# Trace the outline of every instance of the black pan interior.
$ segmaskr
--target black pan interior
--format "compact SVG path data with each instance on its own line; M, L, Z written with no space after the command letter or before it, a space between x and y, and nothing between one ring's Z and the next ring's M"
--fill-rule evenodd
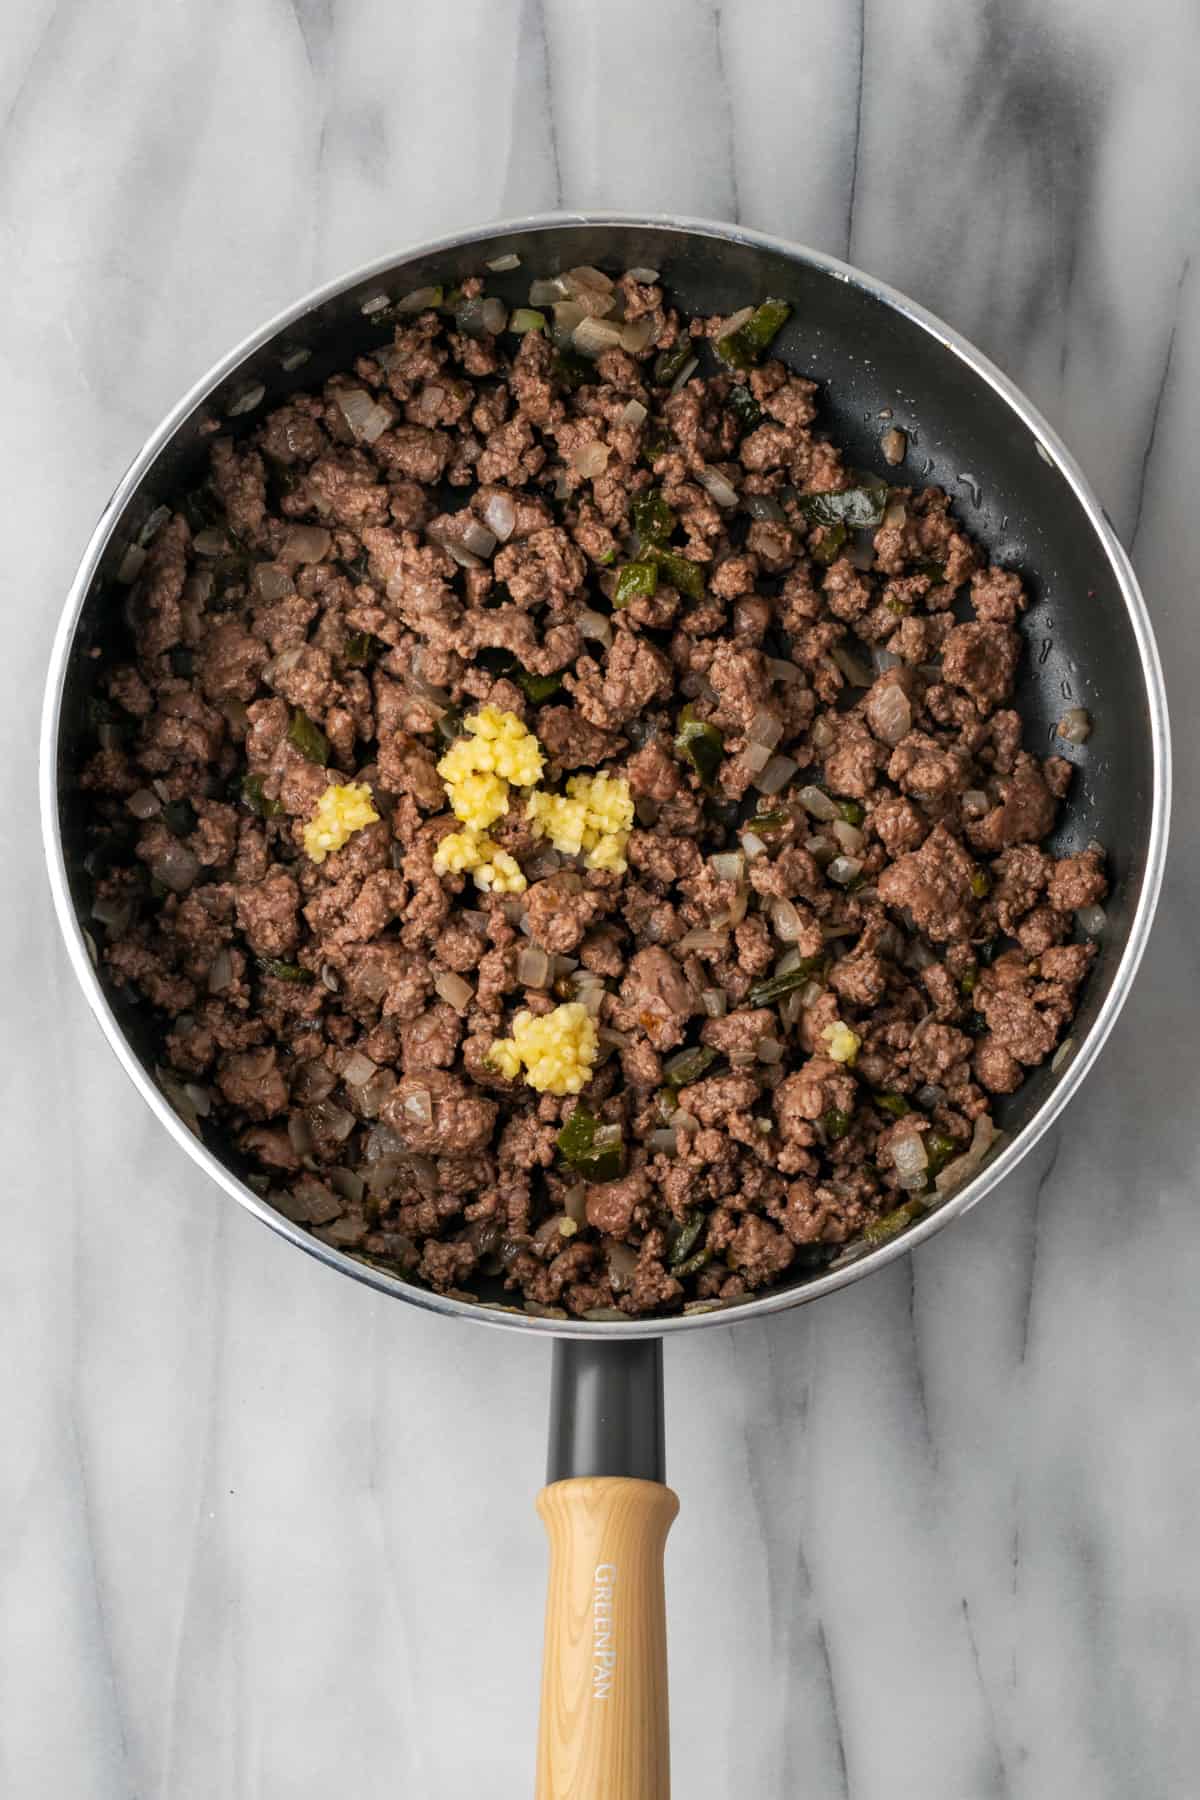
M671 300L689 313L728 312L770 294L790 301L794 314L776 343L776 354L821 383L823 424L859 465L903 482L944 486L968 529L994 560L1021 570L1034 597L1023 627L1028 646L1018 693L1028 744L1044 752L1067 705L1085 705L1095 725L1086 747L1054 746L1079 766L1054 846L1076 850L1097 839L1108 851L1113 888L1108 927L1075 1024L1077 1042L1095 1018L1120 960L1145 875L1152 812L1153 750L1142 662L1114 569L1083 505L1045 447L1008 401L925 325L844 275L774 248L671 226L580 223L505 232L397 265L319 304L251 353L183 421L117 522L81 616L68 671L59 748L61 822L70 882L80 922L92 935L90 862L97 854L88 798L78 787L78 769L95 745L95 691L98 674L128 647L124 589L115 577L125 551L157 505L195 484L214 421L233 434L251 431L261 414L295 390L311 388L389 335L390 325L362 307L383 293L393 298L432 282L454 283L510 250L522 257L519 271L489 277L488 287L510 303L525 303L530 279L588 261L614 274L634 265L660 269ZM1031 1120L1057 1078L1044 1066L1000 1110L1000 1123L1011 1135ZM148 1068L155 1056L147 1014L112 990L111 1007ZM892 423L909 434L909 458L898 472L880 458L879 436ZM229 414L261 384L266 394L251 412ZM240 1173L237 1153L213 1140L218 1155Z

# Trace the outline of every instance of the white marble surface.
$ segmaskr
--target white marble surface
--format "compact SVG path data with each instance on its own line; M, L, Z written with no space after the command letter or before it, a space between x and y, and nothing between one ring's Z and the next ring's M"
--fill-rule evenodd
M539 1345L437 1324L326 1273L228 1204L165 1140L110 1059L76 992L52 925L34 821L35 713L53 621L88 527L148 428L226 345L312 283L424 234L564 203L735 217L855 259L944 313L1023 382L1076 448L1135 554L1166 657L1177 723L1180 826L1160 921L1139 988L1088 1090L1017 1180L922 1253L830 1302L669 1349L670 1472L684 1499L669 1555L676 1793L706 1800L738 1793L885 1800L1183 1800L1200 1792L1200 1382L1195 885L1197 598L1199 24L1193 1L911 0L460 0L448 9L402 0L111 0L104 6L13 0L0 27L3 438L0 705L10 800L0 819L1 959L11 1041L0 1064L6 1227L0 1267L0 1793L8 1800L459 1800L507 1800L529 1792L544 1551L531 1500L542 1466L547 1362Z

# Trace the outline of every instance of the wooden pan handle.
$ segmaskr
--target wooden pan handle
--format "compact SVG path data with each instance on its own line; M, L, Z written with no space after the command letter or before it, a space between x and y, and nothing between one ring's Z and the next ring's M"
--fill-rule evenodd
M663 1557L667 1535L679 1508L675 1492L657 1482L619 1477L590 1477L557 1481L543 1489L536 1503L551 1542L537 1769L536 1800L669 1800L668 1692Z

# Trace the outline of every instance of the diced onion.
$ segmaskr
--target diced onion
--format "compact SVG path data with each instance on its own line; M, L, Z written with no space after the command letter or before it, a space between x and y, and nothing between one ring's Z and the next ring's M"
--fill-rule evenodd
M579 629L583 636L600 642L608 649L612 644L612 628L607 618L602 615L587 608L580 612L577 621Z
M357 387L336 390L335 397L338 406L355 437L368 443L374 443L388 428L391 423L392 416L389 410L377 403L366 389Z
M640 284L647 285L657 283L660 271L652 268L638 266L626 270L628 277Z
M767 745L750 742L742 752L740 760L751 774L758 774L767 764L771 758L771 752Z
M401 314L411 314L435 308L442 302L443 291L440 287L426 286L412 291L397 301L395 311Z
M525 987L542 988L549 984L551 969L550 957L545 951L535 946L525 946L519 951L516 963L517 980Z
M830 652L830 657L852 686L863 688L870 687L873 681L872 672L862 659L844 645L835 645Z
M614 281L598 269L590 265L578 265L565 272L561 279L564 291L573 298L584 293L612 294L614 287Z
M521 260L518 254L510 252L487 262L486 267L491 271L499 273L509 271L520 267Z
M303 1158L311 1154L313 1147L312 1133L306 1116L302 1112L294 1111L289 1114L287 1125L287 1132L292 1148L298 1157Z
M1069 1037L1062 1042L1055 1053L1050 1064L1051 1073L1057 1074L1066 1063L1074 1047L1074 1039Z
M865 833L841 818L832 822L832 832L843 852L850 856L859 856L865 845Z
M928 1155L922 1132L908 1131L893 1138L890 1146L894 1166L899 1176L922 1176L921 1186L928 1166Z
M607 1256L610 1280L614 1291L620 1291L631 1285L637 1265L636 1253L627 1244L613 1243L607 1247Z
M707 1016L711 1018L719 1018L726 1015L728 1004L728 998L723 990L715 988L707 988L701 991L701 999Z
M648 415L647 408L639 401L632 399L626 404L617 421L623 426L636 428L643 424Z
M877 671L884 673L891 669L902 665L903 660L900 656L881 646L876 645L872 650L872 662Z
M129 896L119 897L108 895L96 896L91 909L91 917L115 933L123 933L131 921L132 915L132 902Z
M1082 707L1073 707L1064 713L1058 724L1057 735L1069 743L1079 745L1084 743L1091 734L1092 722L1087 710Z
M461 1014L466 1011L474 997L474 990L460 975L447 971L441 971L434 977L434 987L440 997Z
M343 1081L349 1086L360 1087L368 1081L377 1071L377 1065L363 1053L356 1050L350 1052L342 1064L341 1072Z
M419 1126L429 1126L432 1122L432 1096L428 1089L418 1088L406 1095L402 1105L406 1119Z
M717 469L703 464L697 472L697 480L718 506L728 509L738 506L738 494L727 478Z
M720 930L702 926L692 928L679 941L677 947L682 953L694 952L699 953L720 954L728 947L729 935L727 930Z
M499 298L493 296L483 299L481 311L481 318L485 331L496 336L503 331L508 318L507 309Z
M648 1146L651 1150L673 1156L678 1150L676 1132L672 1126L658 1128L651 1131L646 1140Z
M750 831L745 831L740 838L743 850L748 860L753 860L767 851L768 846L762 838Z
M229 540L225 531L212 527L207 527L195 532L192 541L192 546L197 555L205 557L220 557L229 547Z
M698 358L693 356L683 365L671 385L670 390L671 395L680 392L695 373L699 365Z
M742 495L741 502L743 508L754 520L786 523L786 514L782 505L773 496L753 493Z
M960 1157L949 1163L934 1180L938 1194L946 1195L973 1177L978 1171L987 1153L1000 1137L987 1114L980 1114L975 1118L972 1142L968 1150Z
M530 286L529 295L529 306L537 308L564 300L567 295L567 290L561 277L535 280Z
M252 585L258 599L265 603L277 601L293 591L292 576L276 562L258 562L252 572Z
M830 880L840 885L847 885L861 875L863 864L859 859L845 855L838 855L830 862L826 872Z
M354 1115L327 1099L308 1109L308 1117L313 1129L322 1136L329 1137L336 1142L344 1142L358 1123Z
M584 315L576 326L572 335L573 346L583 355L594 357L609 349L621 347L624 327L615 321Z
M812 726L810 735L813 747L820 752L824 752L831 748L835 740L835 733L834 728L828 719L823 717L817 719Z
M912 706L908 695L899 683L890 683L873 689L866 706L868 722L872 730L885 744L894 747L911 731L913 722Z
M772 896L770 903L770 913L772 930L780 942L791 945L797 944L803 929L801 917L792 901L782 896Z
M279 553L279 561L312 564L321 562L328 553L332 543L331 533L326 528L309 525L292 525L285 533Z
M143 821L155 816L162 811L162 802L153 789L141 788L132 793L126 803L127 808L134 817Z
M784 659L768 658L767 663L768 674L772 680L788 684L804 681L803 672L792 662Z
M784 1048L777 1039L770 1037L764 1037L758 1041L756 1048L757 1060L767 1065L776 1064L783 1060Z
M740 852L726 852L713 855L710 860L714 872L722 882L739 882L744 872L744 858Z
M769 708L759 707L754 714L747 731L747 736L750 742L773 749L783 734L783 723L778 714Z
M968 789L961 797L961 808L964 815L968 817L981 817L990 810L991 804L987 795L983 790L975 789Z
M482 516L488 528L499 542L507 542L514 530L516 519L516 507L512 496L502 491L498 491L489 495L482 509Z
M117 569L117 580L123 585L131 585L137 578L146 559L147 554L145 550L136 544L129 544Z
M1107 913L1097 903L1076 909L1075 916L1077 923L1087 937L1098 937L1103 933L1108 923Z
M210 966L207 982L208 993L215 995L225 992L232 983L234 968L231 951L223 946L216 953Z
M579 1181L566 1190L562 1197L563 1210L566 1216L580 1226L586 1222L586 1184Z
M638 355L649 345L655 330L654 322L649 316L625 323L622 328L620 338L620 347L630 355Z
M384 291L370 297L361 304L360 311L365 317L370 317L379 312L386 310L389 304L389 296Z
M797 797L810 815L822 822L831 822L839 817L838 807L829 795L815 785L807 785L799 790Z
M885 461L894 466L903 461L907 450L907 437L904 431L895 426L883 433L880 442L880 448Z
M265 385L259 382L254 382L244 387L226 409L228 417L240 416L255 410L265 397L266 391Z
M753 784L761 793L772 794L781 791L797 772L799 766L792 758L782 755L778 755L773 757Z
M175 893L185 892L194 882L200 871L200 864L196 856L181 843L173 840L150 866L151 875Z

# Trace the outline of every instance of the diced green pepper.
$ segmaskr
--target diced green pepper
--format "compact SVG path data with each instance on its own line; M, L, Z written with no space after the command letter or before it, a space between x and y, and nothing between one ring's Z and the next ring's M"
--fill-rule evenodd
M865 811L862 805L854 800L840 800L836 802L841 819L854 827L860 827L863 823L865 816Z
M678 1280L683 1280L700 1272L711 1260L711 1251L706 1244L684 1261L673 1267L672 1272Z
M695 601L701 599L704 592L704 578L701 566L685 556L656 545L644 546L646 551L657 563L661 574L665 581Z
M970 879L971 891L975 898L981 900L987 897L991 890L991 882L986 872L980 868L976 868L973 872Z
M624 1148L620 1127L616 1125L603 1125L582 1107L577 1105L570 1118L559 1133L557 1139L558 1149L567 1163L593 1182L603 1182L617 1178L623 1172Z
M724 754L724 740L720 729L708 722L697 718L690 705L684 707L679 716L674 746L676 756L690 764L705 785L712 785Z
M510 332L519 335L523 335L531 331L545 331L546 319L543 312L530 308L517 308L511 314L508 326Z
M928 1173L931 1180L960 1152L961 1146L950 1136L939 1131L932 1131L925 1137L925 1145L928 1161Z
M852 1123L852 1114L840 1108L831 1107L822 1116L821 1122L827 1138L830 1142L838 1142L847 1135Z
M848 533L845 524L839 522L823 527L820 541L811 547L810 553L819 564L826 567L833 563L846 541Z
M516 676L517 683L532 704L540 704L562 688L562 675L557 673L540 675L521 669Z
M666 544L677 525L677 519L657 489L651 489L633 498L631 512L634 528L644 546Z
M676 344L670 349L660 352L655 361L653 372L653 383L659 386L668 386L674 381L695 353L692 339L686 335L680 337Z
M970 997L974 992L978 979L978 970L973 967L964 972L960 979L959 986L960 993L964 999Z
M697 1046L686 1049L671 1057L664 1065L664 1074L669 1085L675 1089L682 1088L699 1079L717 1059L719 1052L708 1046Z
M348 638L343 646L342 659L347 666L360 668L370 666L388 647L373 634L367 631L363 631Z
M693 1252L704 1229L706 1221L704 1213L699 1212L690 1213L676 1228L668 1256L669 1265L673 1270L686 1262Z
M898 1093L890 1091L882 1091L874 1094L873 1098L876 1105L894 1118L899 1119L907 1115L910 1110L909 1104L905 1098Z
M886 610L895 616L901 618L909 616L911 612L911 606L893 596L884 600L883 604Z
M260 968L266 973L280 980L296 984L311 984L314 979L313 972L295 963L259 955L256 960Z
M871 482L865 485L835 493L797 494L797 504L804 515L813 523L828 526L840 525L853 529L871 528L881 523L888 502L889 490L885 482Z
M863 1241L873 1245L885 1243L897 1235L925 1211L924 1205L918 1197L902 1204L865 1227L862 1236Z
M328 741L324 734L301 708L295 708L288 732L288 740L308 761L324 766L328 764L330 749Z
M279 816L286 810L278 800L268 798L263 791L263 776L257 773L246 773L241 785L241 792L243 803L260 817L265 819Z
M616 550L611 546L602 553L592 559L600 566L610 566L615 562Z
M631 600L638 597L652 597L656 592L658 580L658 564L652 561L636 561L625 564L619 572L613 599L614 609L622 609L628 606Z
M768 347L791 313L791 306L777 299L766 299L743 324L716 341L716 353L727 365L745 371L756 363L764 350Z
M785 809L777 808L754 814L746 823L746 829L760 835L769 834L785 828L792 816Z
M765 1006L806 984L824 969L826 962L824 952L804 959L793 969L769 977L751 987L746 996L747 1004L751 1007Z
M728 400L729 409L735 416L744 434L754 430L762 420L762 409L749 387L742 383L736 381L731 388Z

